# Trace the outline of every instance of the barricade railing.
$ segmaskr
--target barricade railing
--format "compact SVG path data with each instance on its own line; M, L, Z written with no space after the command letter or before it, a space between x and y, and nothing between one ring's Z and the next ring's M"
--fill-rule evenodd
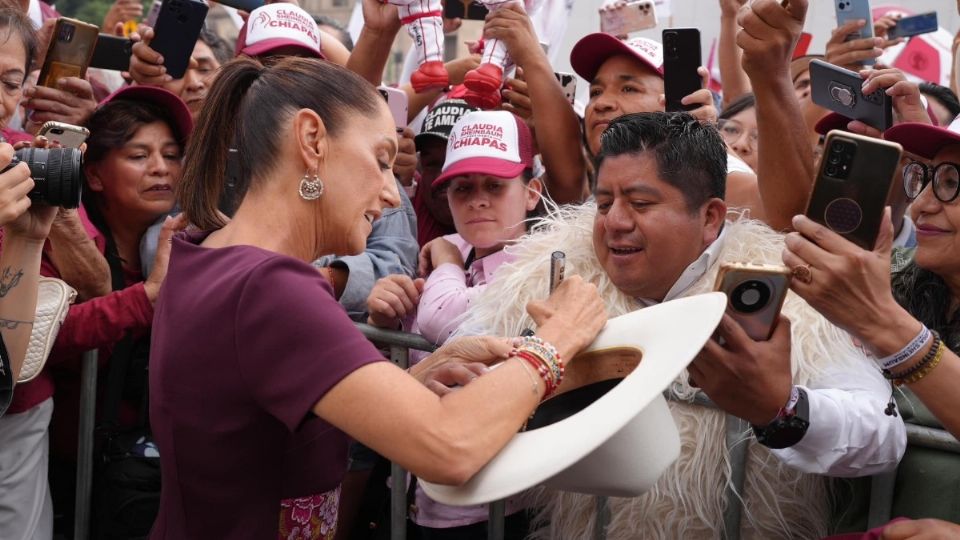
M90 535L95 405L97 370L97 351L90 351L84 354L82 363L76 503L74 530L74 540L86 540ZM727 503L724 515L724 530L726 540L739 540L743 501L736 493L743 493L743 480L745 476L748 441L741 436L747 428L741 419L727 415L726 443L731 465L731 485L726 490ZM358 323L357 327L369 341L389 350L389 359L403 369L409 368L409 350L432 352L436 347L420 335L382 329ZM891 512L896 471L872 476L868 524L871 528L889 521ZM405 540L408 511L406 497L406 471L392 463L391 474L391 540ZM906 429L909 445L960 454L960 442L944 430L908 423ZM597 497L594 537L598 540L604 540L611 517L607 498ZM502 501L490 505L492 520L488 530L488 540L502 540L504 535ZM706 407L717 408L707 397L698 394L693 403Z

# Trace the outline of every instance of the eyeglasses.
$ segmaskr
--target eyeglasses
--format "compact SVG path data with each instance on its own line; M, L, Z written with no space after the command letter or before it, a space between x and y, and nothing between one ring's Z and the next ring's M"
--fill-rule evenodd
M920 162L912 161L903 168L903 185L906 196L911 200L916 199L932 180L933 186L933 193L938 200L944 203L949 203L955 200L960 192L960 164L948 162L941 163L935 167L930 167Z
M734 120L726 119L720 119L717 126L721 136L726 143L732 145L740 140L746 130L740 123ZM757 148L758 137L758 133L757 129L751 129L748 134L748 143L753 149Z

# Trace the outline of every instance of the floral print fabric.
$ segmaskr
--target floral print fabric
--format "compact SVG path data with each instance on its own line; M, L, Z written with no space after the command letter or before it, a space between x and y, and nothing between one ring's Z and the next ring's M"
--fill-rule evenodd
M285 500L281 501L280 526L278 540L333 540L336 529L340 492L340 486L333 490L322 494Z

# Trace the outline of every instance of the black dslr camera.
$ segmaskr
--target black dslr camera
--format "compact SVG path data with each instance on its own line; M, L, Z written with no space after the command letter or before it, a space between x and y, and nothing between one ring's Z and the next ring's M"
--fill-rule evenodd
M28 163L35 186L28 195L33 203L49 206L57 206L65 208L75 208L79 206L82 186L84 178L82 168L82 153L77 148L23 148L16 151L13 159L0 173L5 172L21 162Z

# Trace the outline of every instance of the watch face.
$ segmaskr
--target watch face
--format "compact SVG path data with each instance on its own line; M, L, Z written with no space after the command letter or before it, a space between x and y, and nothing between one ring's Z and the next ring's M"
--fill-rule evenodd
M788 448L801 441L809 427L808 414L808 404L806 394L803 389L799 389L799 397L792 415L779 417L766 426L753 428L757 441L768 448L777 449Z

